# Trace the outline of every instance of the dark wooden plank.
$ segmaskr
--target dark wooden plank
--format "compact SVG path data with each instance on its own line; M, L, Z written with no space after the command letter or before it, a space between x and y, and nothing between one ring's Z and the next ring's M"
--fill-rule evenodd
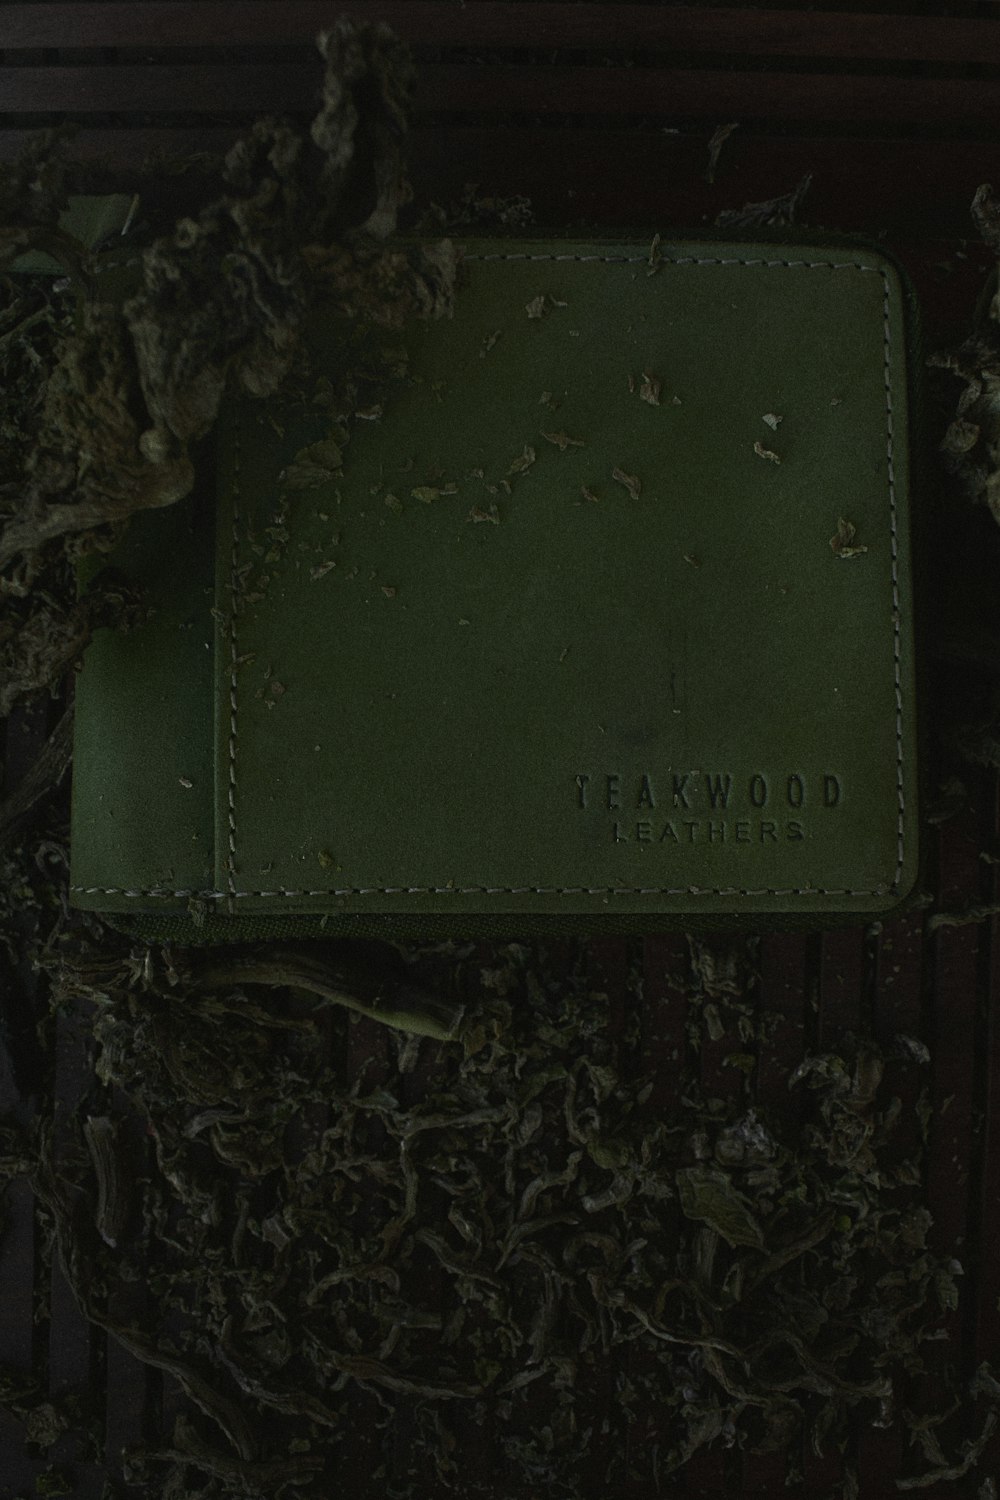
M788 1080L804 1055L808 974L806 938L800 934L763 934L759 942L755 1024L757 1039L753 1089L755 1106L783 1142L794 1144L799 1125L801 1095L788 1089ZM756 1456L743 1464L743 1493L763 1495L782 1495L792 1500L804 1493L804 1480L793 1480L793 1472L806 1473L802 1448L793 1456L784 1452ZM834 1465L828 1476L831 1483L837 1478L839 1469Z
M682 1471L685 1496L692 1500L719 1500L734 1493L732 1481L728 1473L725 1454L699 1451L686 1463Z
M886 1104L898 1097L901 1108L892 1134L879 1159L888 1172L905 1162L922 1163L924 1154L919 1106L923 1089L930 1086L930 1070L905 1054L905 1047L926 1042L922 1012L922 988L925 953L922 910L917 910L883 925L876 944L873 1022L874 1036L886 1056L881 1092ZM907 1436L902 1419L897 1415L893 1425L885 1428L863 1425L859 1447L859 1466L862 1476L900 1474L904 1471Z
M421 1306L440 1310L443 1320L442 1335L429 1330L425 1337L440 1349L441 1360L463 1366L463 1351L484 1345L495 1326L479 1300L460 1301L452 1278L447 1277L436 1256L427 1246L419 1245L414 1258L421 1268ZM497 1392L493 1384L485 1397L468 1403L443 1403L439 1413L444 1425L457 1439L451 1458L457 1474L473 1496L488 1491L499 1462L494 1444ZM449 999L466 1006L466 1014L474 1016L486 991L482 975L506 960L493 942L482 940L463 945L462 954L446 972L439 968L425 969L419 959L411 981L428 989L440 988L434 973L445 979ZM411 1106L452 1072L465 1051L463 1042L441 1043L425 1039L420 1042L420 1058L413 1073L403 1075L403 1099ZM436 1189L423 1172L421 1186L422 1220L453 1245L463 1243L447 1218L451 1199L440 1216L429 1214L427 1193ZM414 1482L405 1476L404 1423L396 1419L394 1466L388 1481L402 1489ZM458 1339L450 1332L448 1344L437 1344L458 1310L465 1314ZM465 1203L464 1210L475 1224L480 1216ZM476 1258L470 1245L462 1257ZM521 997L515 992L510 998L515 1007ZM475 1442L469 1440L470 1431L475 1432Z
M951 304L972 307L989 263L989 253L980 242L968 208L978 186L994 176L998 144L985 140L917 142L878 135L826 139L813 135L784 137L741 127L725 143L711 184L705 180L710 128L691 128L672 134L652 130L450 127L415 126L406 138L415 205L400 218L460 198L467 183L476 183L483 195L527 197L540 227L590 221L603 227L648 226L668 235L670 226L711 229L718 213L789 191L809 172L812 179L798 216L801 223L884 236L891 246L902 237L921 241L967 237L968 244L932 247L920 293L947 292ZM240 128L142 127L80 131L61 149L66 160L82 164L89 192L145 190L151 201L175 202L180 215L193 190L186 177L156 167L148 183L136 180L146 157L185 157L196 151L223 154L240 135ZM0 130L0 161L14 161L36 131ZM945 308L940 327L955 329L954 315ZM622 170L624 162L642 163L641 170ZM953 259L955 249L968 258Z
M89 1384L93 1328L80 1311L72 1291L63 1274L57 1255L53 1256L50 1298L49 1375L49 1388L52 1395L61 1396L73 1391L83 1392Z
M784 1143L794 1146L798 1132L801 1112L801 1094L788 1088L788 1080L804 1056L806 1031L806 936L796 933L763 934L760 941L757 1028L758 1034L755 1094L757 1107Z
M974 1147L971 1087L975 1046L979 946L984 929L978 924L935 927L932 940L933 988L929 1023L931 1062L931 1113L928 1148L927 1204L934 1221L927 1240L934 1253L966 1262L971 1161ZM965 779L970 794L967 806L938 829L938 862L937 909L954 910L981 903L981 849L993 806L983 807L984 778L971 769ZM931 1374L921 1384L919 1410L929 1410L931 1400L942 1406L972 1373L963 1359L963 1321L966 1305L961 1298L958 1309L943 1311L930 1325L945 1335L944 1341L927 1345L924 1358Z
M0 774L4 795L12 794L28 774L44 748L48 735L48 703L37 698L20 702L4 722L4 759Z
M841 1047L848 1032L858 1035L864 1026L863 990L866 974L864 928L849 927L824 933L822 937L820 979L819 1043L822 1050L836 1050Z
M122 1450L149 1436L155 1440L160 1434L147 1432L147 1414L162 1395L161 1372L140 1360L110 1333L102 1330L103 1339L105 1398L105 1453L113 1474L120 1474ZM115 1086L112 1094L114 1117L118 1134L118 1147L129 1181L136 1184L130 1196L130 1212L118 1237L124 1244L143 1229L140 1204L144 1195L139 1184L156 1176L158 1170L145 1119L122 1088ZM109 1289L108 1312L114 1323L148 1330L155 1315L146 1282L121 1280Z
M875 1037L886 1056L882 1087L887 1100L898 1096L902 1107L884 1154L885 1164L892 1169L905 1161L920 1162L925 1152L920 1116L921 1096L930 1097L931 1075L929 1061L921 1066L915 1057L921 1046L929 1051L930 1039L929 1017L923 1014L923 990L930 945L924 934L924 911L919 909L885 924L878 940L874 1016Z
M731 1111L737 1114L741 1103L749 1104L753 1078L732 1063L734 1056L750 1054L739 1034L737 1005L753 999L750 989L730 990L728 984L740 985L748 979L750 971L748 941L741 936L713 935L691 939L692 961L688 1003L689 1041L698 1036L697 1052L691 1046L691 1071L699 1080L705 1099L723 1099ZM732 1493L739 1477L739 1457L734 1451L725 1449L717 1438L711 1449L695 1453L683 1469L688 1493L694 1496Z
M588 1447L588 1469L595 1487L606 1487L609 1493L627 1494L633 1487L633 1469L646 1468L648 1456L641 1460L639 1451L644 1440L634 1408L642 1403L624 1395L628 1389L629 1345L616 1344L602 1362L596 1345L589 1351L595 1354L595 1363L586 1370L586 1395L576 1415L581 1430L593 1428ZM611 1051L610 1064L619 1074L627 1077L630 1070L626 1037L626 1019L635 1002L628 985L632 940L619 936L591 940L576 947L582 950L582 973L587 990L606 997L606 1024L601 1035ZM590 1171L588 1177L603 1184L606 1180L603 1174Z
M29 1374L33 1367L34 1322L32 1290L34 1278L35 1241L34 1196L26 1178L19 1177L6 1184L0 1206L0 1288L4 1289L0 1299L0 1360L16 1374Z
M788 1080L802 1058L805 1029L803 1010L807 998L807 940L799 934L763 934L758 941L754 1016L756 1061L752 1079L753 1105L782 1141L794 1143L798 1128L801 1095L788 1089ZM781 1449L771 1453L743 1456L741 1493L748 1495L783 1495L789 1500L802 1495L802 1483L793 1476L802 1469L801 1451L793 1456Z
M987 931L988 955L984 1001L980 1018L982 1045L978 1050L983 1080L978 1102L981 1109L980 1174L975 1189L977 1195L976 1294L976 1320L973 1361L977 1367L984 1360L993 1360L1000 1345L1000 1257L994 1252L1000 1243L1000 916L991 918ZM994 849L1000 848L1000 782L995 781L992 789ZM1000 901L1000 865L989 865L989 901L995 905Z
M494 64L461 63L427 63L419 69L412 105L416 113L510 114L633 117L676 120L787 122L868 125L878 129L889 123L942 130L986 128L1000 111L1000 78L940 78L678 68ZM268 64L112 65L101 67L0 67L0 110L9 114L65 113L73 116L100 113L184 114L277 111L293 114L313 114L318 103L322 74L319 57L315 65L273 62Z
M329 1390L329 1404L345 1415L345 1425L331 1449L338 1480L345 1493L364 1494L367 1487L382 1493L393 1478L392 1421L375 1394L348 1375L339 1391ZM392 1044L385 1026L352 1011L348 1021L344 1078L348 1092L360 1080L359 1097L364 1098L383 1086L390 1087L395 1072L390 1062ZM395 1159L399 1149L374 1111L359 1111L352 1137L356 1151ZM394 1212L375 1189L365 1213L351 1212L351 1229L358 1249L372 1241ZM338 1291L334 1286L326 1295L327 1310L336 1304ZM391 1403L407 1399L393 1392L383 1393ZM368 1347L361 1352L375 1356L378 1350Z
M146 1434L145 1426L152 1374L151 1367L140 1361L109 1332L105 1349L105 1453L110 1471L117 1476L121 1475L123 1450L140 1442ZM149 1327L149 1300L144 1286L138 1282L118 1285L108 1298L108 1315L117 1323L130 1327Z
M54 1085L56 1105L53 1133L54 1156L57 1164L62 1156L80 1148L80 1124L78 1116L89 1086L88 1016L92 1009L79 1000L73 1010L60 1010L56 1018L55 1073ZM63 1273L57 1254L53 1254L51 1268L49 1353L48 1358L49 1388L54 1395L85 1390L89 1380L94 1329L80 1309Z
M89 1392L99 1334L82 1311L63 1271L59 1254L54 1247L51 1263L49 1289L48 1385L50 1394L57 1399L74 1394L81 1397ZM78 1000L72 1010L60 1009L55 1022L55 1109L53 1127L53 1147L56 1166L82 1148L82 1114L90 1086L89 1008ZM83 1456L81 1433L70 1430L61 1433L48 1456L56 1464L73 1464ZM79 1179L71 1166L68 1173L71 1181Z
M529 66L501 65L484 68L465 64L427 64L419 70L414 106L416 111L445 110L604 115L625 118L638 115L671 119L766 121L829 122L834 129L848 123L876 126L887 121L944 129L982 126L993 119L1000 101L1000 79L953 79L710 69Z
M179 0L153 0L149 3L7 4L0 12L0 48L19 49L103 46L172 48L265 42L277 46L306 43L342 15L387 24L412 45L638 48L725 53L752 56L798 56L877 61L925 61L940 64L988 61L995 46L996 13L977 18L920 16L650 4L532 3L529 22L524 5L495 0L477 0L459 5L431 0L358 0L345 4L314 0L248 1L212 0L181 4Z
M791 933L764 934L760 941L760 985L758 1019L758 1054L756 1074L756 1102L765 1119L788 1149L797 1150L804 1095L802 1088L789 1089L788 1081L818 1036L821 950L814 935ZM831 1444L818 1455L805 1442L796 1454L806 1494L826 1494L843 1479L843 1465L838 1452Z
M670 1123L681 1114L688 1058L687 1023L687 980L689 957L687 940L681 933L646 937L642 942L642 994L638 1003L637 1074L651 1085L648 1096L637 1111L637 1129L647 1124L650 1135L660 1124ZM644 1437L653 1481L645 1493L673 1497L686 1493L684 1470L665 1477L660 1467L676 1438L663 1403L653 1403L649 1409ZM648 1380L654 1387L663 1380L663 1368L654 1349L632 1345L628 1354L628 1377L641 1387Z
M70 1474L73 1483L72 1500L100 1500L108 1494L107 1479L103 1466L93 1462L74 1462L68 1470L61 1467L49 1454L42 1456L28 1456L19 1423L0 1410L0 1500L19 1500L23 1497L42 1495L52 1483L52 1472Z
M322 61L317 54L315 66L297 63L251 64L168 64L144 66L112 64L97 68L56 65L49 67L3 67L0 71L0 111L8 113L68 112L73 115L139 112L144 114L237 113L251 115L259 111L316 112L322 80Z
M743 1460L740 1492L740 1496L781 1496L783 1500L790 1500L803 1494L802 1484L798 1482L789 1484L787 1478L787 1458L784 1451L776 1450L770 1453L744 1456Z
M428 1037L411 1037L402 1032L385 1029L392 1065L398 1069L406 1056L406 1071L400 1073L394 1090L402 1108L422 1113L428 1108L424 1102L446 1083L450 1059L463 1054L461 1042L442 1042ZM425 1435L412 1400L396 1395L394 1420L387 1436L391 1455L391 1487L403 1491L414 1482L413 1456ZM419 1310L443 1316L441 1324L451 1311L450 1289L444 1270L435 1256L421 1247L427 1258L420 1279ZM454 977L436 967L418 967L410 972L410 982L433 992L445 984L448 999L461 1004L461 996L449 979ZM418 1367L431 1373L431 1361L447 1359L438 1342L441 1334L424 1328L411 1337L411 1347L418 1351ZM440 1415L444 1428L457 1437L466 1426L466 1413L460 1409L462 1403L445 1403ZM473 1455L466 1440L455 1456L461 1459L454 1472L467 1476L469 1463L492 1459L492 1455ZM420 1199L426 1215L435 1187L425 1169L418 1168ZM432 1223L453 1244L458 1237L446 1219L453 1200L446 1199L443 1208L444 1220ZM417 1481L417 1487L427 1494L436 1490L438 1475L429 1467ZM431 1146L426 1135L416 1136L416 1154L418 1158ZM399 1354L389 1355L388 1364L394 1366ZM385 1324L381 1332L387 1337L393 1330ZM422 1456L421 1465L429 1464L428 1458Z
M643 993L640 1005L640 1042L643 1072L651 1074L652 1089L642 1109L642 1116L655 1124L679 1109L687 1056L687 995L688 943L682 933L648 937L643 940Z
M24 1422L4 1408L0 1408L0 1494L7 1500L8 1496L16 1493L15 1486L30 1494L34 1489L34 1480L40 1469L37 1461L26 1457Z

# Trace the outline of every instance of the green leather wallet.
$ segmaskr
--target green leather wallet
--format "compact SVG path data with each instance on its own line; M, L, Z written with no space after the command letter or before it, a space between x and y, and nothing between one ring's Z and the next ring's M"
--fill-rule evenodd
M156 613L130 635L101 630L88 648L77 686L70 899L141 936L218 941L273 935L505 937L864 923L902 909L917 885L919 781L913 520L922 441L920 322L911 283L891 254L865 238L784 230L701 239L696 233L466 238L454 316L397 333L351 327L320 307L309 327L310 386L262 403L229 389L195 493L178 506L136 518L116 562L145 586ZM342 421L323 403L345 358L404 368L381 402Z

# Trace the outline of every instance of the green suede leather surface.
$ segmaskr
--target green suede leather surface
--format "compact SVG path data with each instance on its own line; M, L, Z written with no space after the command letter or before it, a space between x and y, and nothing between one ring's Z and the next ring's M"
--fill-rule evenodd
M228 396L216 433L215 637L204 651L213 507L201 496L133 526L131 564L158 590L158 617L129 636L95 639L79 683L72 861L73 899L142 931L218 937L297 930L400 936L647 931L702 925L816 925L889 913L907 898L918 875L918 765L910 532L914 304L895 263L870 243L692 238L661 242L659 270L649 275L649 239L462 239L467 252L453 320L370 334L372 352L406 343L410 378L388 385L380 419L354 421L341 468L304 490L282 484L297 453L331 433L321 407ZM331 311L310 322L313 385L342 366L348 332ZM829 546L843 516L865 553L842 559ZM658 405L641 398L644 371L661 381ZM178 560L157 580L156 558ZM635 495L612 471L639 479ZM526 311L543 294L544 316Z
M127 634L101 628L88 647L77 683L71 823L72 877L74 884L104 886L127 882L130 889L204 889L214 880L214 755L210 730L214 691L214 571L213 567L214 497L210 486L202 484L180 504L144 515L116 551L115 563L143 588L152 618Z

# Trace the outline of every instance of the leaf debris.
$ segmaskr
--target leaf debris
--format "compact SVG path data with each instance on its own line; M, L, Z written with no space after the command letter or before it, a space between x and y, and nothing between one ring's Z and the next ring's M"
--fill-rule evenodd
M722 146L728 138L739 126L739 122L733 122L717 127L709 142L709 155L704 180L710 184L714 183L715 169Z
M772 450L763 447L759 440L755 440L753 447L756 454L773 462L779 464L781 460L778 454Z
M154 1142L149 1178L130 1179L132 1233L114 1231L114 1254L78 1204L96 1197L93 1151L19 1151L56 1223L69 1277L88 1315L117 1331L98 1289L112 1266L142 1267L148 1302L126 1341L140 1359L161 1360L156 1332L170 1319L170 1371L244 1462L269 1463L328 1444L347 1389L361 1418L421 1402L427 1413L405 1455L418 1494L455 1475L490 1410L516 1487L545 1500L583 1491L591 1452L576 1421L609 1363L634 1348L633 1398L657 1407L660 1449L637 1452L640 1483L679 1473L696 1452L837 1450L858 1416L879 1418L919 1383L942 1308L955 1308L961 1264L930 1249L918 1147L903 1160L893 1093L914 1091L927 1059L897 1047L884 1085L885 1055L872 1039L845 1036L838 1052L808 1053L784 1081L799 1093L801 1117L771 1119L742 1075L725 1099L702 1087L697 1041L764 1043L769 1033L752 984L753 943L689 941L683 976L688 1038L669 1105L647 1104L653 1080L635 1069L639 1043L608 1026L607 995L585 971L553 981L540 944L507 943L472 961L480 996L468 1009L449 999L473 945L413 945L380 972L323 944L259 945L238 955L158 945L138 956L124 939L115 955L52 953L57 998L90 986L102 995L91 1022L103 1097L65 1126L82 1136L81 1118L108 1118L107 1145L124 1098ZM328 1046L329 1007L384 1024L388 1052L375 1077L343 1068ZM940 1474L956 1446L923 1407L911 1415L929 1466ZM1000 1392L985 1366L968 1393L998 1407ZM324 1479L299 1475L295 1493L322 1500ZM618 1493L626 1476L613 1458L606 1487ZM449 1425L454 1401L468 1402L466 1423ZM237 1383L240 1401L222 1391L220 1367ZM438 1283L428 1302L426 1259ZM909 1467L905 1488L927 1483ZM254 1448L267 1418L267 1448ZM305 1138L291 1147L291 1122Z
M554 298L549 294L543 293L532 299L526 306L527 315L529 319L541 319L552 307L566 307L569 303Z
M852 558L868 552L868 547L864 545L854 545L853 540L856 534L856 526L851 522L839 517L836 534L829 540L831 548L837 556L844 558Z
M744 1246L762 1249L765 1243L764 1236L745 1196L735 1189L727 1173L702 1164L677 1171L676 1177L682 1209L688 1218L705 1222L733 1247Z
M536 462L535 448L525 444L522 454L512 462L508 470L508 474L523 474Z
M450 483L444 486L418 486L411 490L411 496L428 505L440 497L458 493L458 486L454 483Z
M644 371L642 384L639 391L640 399L652 405L660 405L661 382L648 371Z
M341 445L333 439L325 439L300 449L291 464L281 471L278 477L279 484L293 491L314 487L327 482L343 468L343 454Z
M615 467L612 471L612 478L627 489L633 499L638 499L641 491L641 483L638 476L628 474L619 467Z
M559 448L560 452L565 452L568 446L585 446L584 440L577 439L569 437L565 431L561 431L557 433L547 432L542 432L541 435L548 441Z

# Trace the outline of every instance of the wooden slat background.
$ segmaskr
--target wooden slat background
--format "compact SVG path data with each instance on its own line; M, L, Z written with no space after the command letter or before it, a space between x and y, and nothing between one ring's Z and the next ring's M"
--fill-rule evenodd
M346 5L305 0L200 0L137 0L130 4L7 2L0 10L0 160L12 158L29 130L70 117L81 125L72 155L92 168L92 190L112 190L118 174L133 178L149 151L223 150L257 111L274 110L309 119L321 76L313 37L342 13L388 23L410 45L419 68L411 142L412 177L417 195L448 196L487 174L494 193L529 195L541 222L651 220L710 222L738 190L751 200L789 190L810 170L809 221L900 232L908 216L930 235L960 233L973 187L993 170L1000 117L1000 38L996 0L934 14L927 6L886 5L877 15L858 5L816 10L653 4L535 3L531 0L404 0ZM707 140L717 124L741 125L725 144L714 184L704 182ZM863 223L868 203L878 206L875 222Z
M804 225L877 234L904 261L922 300L929 349L961 340L993 257L979 242L968 209L977 186L1000 175L1000 9L994 0L946 6L902 0L812 8L485 0L399 0L343 6L307 0L138 0L112 4L7 2L0 6L0 161L10 160L38 127L75 119L81 128L65 154L79 166L79 191L139 190L148 208L181 212L186 184L144 164L158 153L222 152L260 110L311 119L322 71L313 36L340 14L385 21L411 45L419 73L408 159L416 198L408 214L457 199L471 182L483 196L528 196L540 229L711 228L720 212L789 192L811 173L799 218ZM935 1218L934 1249L962 1260L961 1306L940 1321L949 1338L933 1347L934 1388L947 1399L985 1358L1000 1368L1000 932L996 918L931 931L924 909L879 929L761 937L757 1005L778 1018L756 1055L755 1096L773 1112L797 1121L799 1104L783 1083L807 1049L835 1046L847 1030L870 1027L883 1044L902 1031L931 1047L932 1120L926 1191ZM0 1243L0 1365L43 1372L51 1392L86 1391L102 1406L108 1462L135 1439L167 1440L184 1397L170 1377L148 1369L80 1317L59 1272L43 1265L30 1191L19 1182L5 1194L10 1226ZM682 1068L695 1065L714 1092L733 1090L739 1077L710 1046L689 1056L684 938L594 941L583 949L593 986L608 993L609 1027L620 1038L633 998L628 976L642 974L638 1048L621 1055L638 1073L655 1068L650 1120L676 1105ZM955 707L968 671L952 645L978 619L988 651L1000 650L1000 527L958 506L937 474L930 677L934 727ZM953 818L924 829L932 847L928 894L939 909L997 902L1000 838L997 776L951 759L932 730L932 788L949 773L966 782L968 802ZM785 1487L785 1455L743 1460L731 1453L698 1457L662 1495L824 1497L839 1490L844 1468L838 1455L804 1455L805 1482ZM0 1500L26 1495L52 1460L71 1469L76 1497L101 1496L104 1468L68 1433L48 1460L24 1456L18 1422L0 1412ZM857 1466L862 1500L895 1494L895 1475L914 1464L903 1430L857 1426L843 1460ZM367 1062L369 1083L392 1076L390 1043L377 1025L331 1023L330 1050L351 1077ZM16 786L60 714L56 703L21 714L9 732L3 789ZM56 1066L59 1097L69 1111L86 1080L82 1016L59 1019ZM342 1477L344 1491L367 1497L371 1469L388 1453L389 1475L405 1470L406 1416ZM592 1413L594 1476L611 1462L618 1427L601 1435L600 1412L617 1413L625 1366L609 1359ZM44 1003L33 976L4 969L5 1018L25 1030L24 1009ZM627 1433L626 1463L647 1474L658 1414L651 1410ZM915 1095L888 1067L887 1078L905 1106L897 1148L903 1158L920 1144ZM964 1481L921 1491L930 1500L977 1493L1000 1463L995 1446ZM0 1112L33 1108L17 1091L0 1045ZM492 949L481 943L460 977L471 1000ZM116 1293L118 1311L142 1321L142 1288L123 1284ZM484 1430L474 1481L498 1472L492 1431ZM708 181L708 142L717 126L737 121ZM549 960L569 973L580 945L549 943ZM429 1084L425 1065L403 1079L404 1100ZM51 1314L47 1338L32 1319L35 1299ZM620 1492L652 1500L656 1487L637 1481Z

